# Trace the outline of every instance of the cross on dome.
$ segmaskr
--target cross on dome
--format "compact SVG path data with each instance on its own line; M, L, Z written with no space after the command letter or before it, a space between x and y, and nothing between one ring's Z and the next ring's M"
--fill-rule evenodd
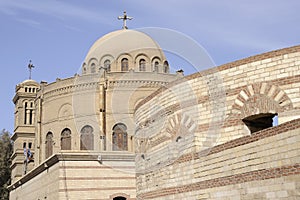
M32 68L36 67L31 63L31 60L30 60L28 65L29 73L29 79L31 79L31 76Z
M121 20L122 18L123 22L123 27L121 28L126 29L128 29L127 25L126 27L126 22L127 20L131 20L134 18L132 17L127 16L126 11L124 11L123 16L119 16L118 19Z

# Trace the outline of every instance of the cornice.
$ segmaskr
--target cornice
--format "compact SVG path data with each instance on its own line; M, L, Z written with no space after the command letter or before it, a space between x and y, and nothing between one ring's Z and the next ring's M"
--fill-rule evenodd
M165 81L161 81L145 80L113 80L108 82L108 88L123 87L128 88L133 87L137 87L142 88L140 87L149 88L156 88L167 84L169 83Z
M46 91L48 92L43 93L43 96L46 100L46 98L50 98L54 96L58 96L62 95L71 94L80 91L94 90L98 90L99 88L99 82L87 82L89 83L85 83L63 86L65 87L59 87L52 90Z

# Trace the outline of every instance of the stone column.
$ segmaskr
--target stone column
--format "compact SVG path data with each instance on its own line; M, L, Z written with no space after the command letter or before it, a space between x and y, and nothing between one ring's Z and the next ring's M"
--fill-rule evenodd
M25 124L29 124L30 118L30 111L31 110L27 109L26 109L25 113L26 111Z

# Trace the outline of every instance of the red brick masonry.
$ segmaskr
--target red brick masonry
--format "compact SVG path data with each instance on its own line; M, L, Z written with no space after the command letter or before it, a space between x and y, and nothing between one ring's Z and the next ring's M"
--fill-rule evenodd
M195 191L203 189L218 187L242 183L252 181L271 179L287 176L293 175L300 174L300 163L295 163L295 164L283 166L275 168L271 168L251 171L244 173L237 174L229 176L226 176L198 182L186 185L175 187L164 188L157 190L145 193L138 195L138 199L149 199L166 196L179 193ZM300 119L296 119L282 124L275 127L273 127L257 132L252 135L242 137L216 146L210 149L209 151L183 155L175 162L179 163L190 162L188 161L199 159L203 155L209 155L217 153L229 149L254 142L262 139L300 128Z

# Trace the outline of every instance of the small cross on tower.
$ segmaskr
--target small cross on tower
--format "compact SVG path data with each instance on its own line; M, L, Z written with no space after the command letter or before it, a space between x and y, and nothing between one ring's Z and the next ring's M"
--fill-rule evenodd
M28 65L29 73L29 79L31 79L31 74L32 68L36 67L31 63L31 60L30 60Z
M127 20L131 20L134 18L132 17L127 16L126 12L125 10L123 16L119 16L118 19L121 20L122 18L123 22L123 27L122 28L124 29L128 29L127 25L126 27L126 22Z

